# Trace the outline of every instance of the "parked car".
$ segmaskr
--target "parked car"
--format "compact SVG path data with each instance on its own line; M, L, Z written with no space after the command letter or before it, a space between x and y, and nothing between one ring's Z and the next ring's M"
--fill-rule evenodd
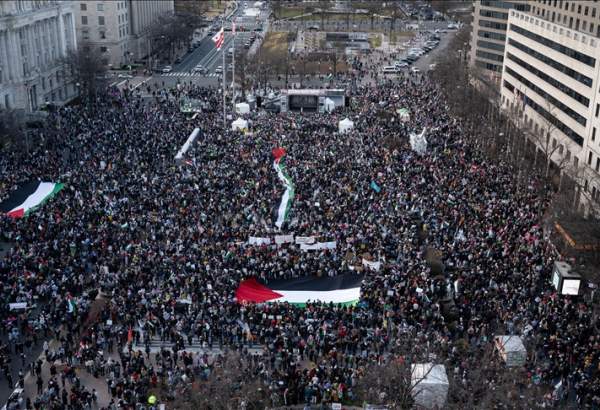
M120 73L122 74L118 74L118 78L126 79L130 79L133 78L133 75L126 73Z
M172 66L168 65L166 66L162 69L162 73L170 73L172 70Z
M382 70L384 74L397 74L400 70L395 67L396 66L384 66Z
M408 63L404 62L396 62L394 65L395 67L400 69L405 68L406 68L410 65Z

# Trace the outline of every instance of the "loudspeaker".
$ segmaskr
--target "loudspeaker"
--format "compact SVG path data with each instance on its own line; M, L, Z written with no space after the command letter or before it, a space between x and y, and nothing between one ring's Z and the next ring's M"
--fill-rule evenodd
M257 96L256 99L256 103L257 107L262 107L262 98L261 96Z
M351 97L347 96L346 95L345 100L344 106L346 107L350 107L350 98Z

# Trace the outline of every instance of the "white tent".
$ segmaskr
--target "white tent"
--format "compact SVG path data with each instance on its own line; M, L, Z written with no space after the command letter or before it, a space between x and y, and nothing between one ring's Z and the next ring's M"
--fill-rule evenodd
M411 364L411 380L412 394L415 401L418 406L428 409L440 408L444 408L448 392L449 384L445 368L443 365L435 365L432 363L425 363L421 364Z
M249 113L250 109L250 107L248 103L243 102L235 105L235 109L236 113L241 114L245 114Z
M325 112L332 112L335 108L335 102L329 98L326 98L324 101L324 108Z
M354 128L354 122L347 118L345 118L339 122L338 128L340 133L348 132L349 131Z
M500 335L495 337L495 345L500 355L505 362L507 366L511 367L524 365L527 358L527 352L520 336L512 335Z
M244 131L247 130L248 126L248 122L245 120L241 118L239 118L233 122L232 125L232 130L240 130Z

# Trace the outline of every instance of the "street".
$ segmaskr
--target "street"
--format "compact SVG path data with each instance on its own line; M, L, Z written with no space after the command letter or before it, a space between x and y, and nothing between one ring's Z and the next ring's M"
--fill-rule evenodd
M247 4L240 2L237 8L227 19L226 27L231 28L231 22L235 21L236 25L236 32L235 37L231 31L225 31L225 39L221 50L217 50L212 39L212 35L208 35L200 41L198 46L190 53L183 58L182 62L174 66L172 72L163 74L162 77L198 77L221 78L221 74L215 72L216 67L223 65L223 53L226 53L225 64L231 63L231 57L228 53L229 49L233 47L235 42L235 50L244 50L244 44L249 40L252 33L254 32L258 35L263 35L262 31L259 32L255 31L258 27L262 29L269 14L269 10L260 10L259 16L246 16ZM205 74L191 74L192 69L200 64L209 71ZM232 76L228 71L227 76Z

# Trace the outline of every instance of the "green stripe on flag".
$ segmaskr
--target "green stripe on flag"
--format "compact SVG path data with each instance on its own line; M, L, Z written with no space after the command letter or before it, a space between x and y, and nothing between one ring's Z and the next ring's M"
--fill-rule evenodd
M277 213L277 219L275 225L280 229L288 217L292 202L294 198L295 194L294 186L291 179L287 173L283 157L274 161L274 167L277 172L279 178L283 183L285 187L285 191L282 197Z
M36 209L40 207L46 202L51 199L60 191L64 188L64 183L55 183L53 188L51 192L42 199L36 206L32 207L25 211L24 216L28 216L31 212L35 211Z

